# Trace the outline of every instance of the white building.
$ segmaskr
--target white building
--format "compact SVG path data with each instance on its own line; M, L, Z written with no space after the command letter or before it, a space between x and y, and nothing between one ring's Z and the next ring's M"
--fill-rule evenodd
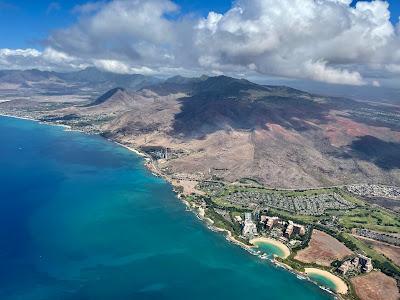
M252 237L256 235L257 235L257 229L256 225L253 221L251 215L251 213L245 213L245 218L244 225L242 231L242 235L245 237L251 238Z

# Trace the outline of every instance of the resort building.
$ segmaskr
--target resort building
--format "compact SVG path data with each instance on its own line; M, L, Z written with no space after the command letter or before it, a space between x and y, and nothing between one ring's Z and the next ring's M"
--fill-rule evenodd
M305 233L306 231L304 226L299 224L294 223L293 226L293 233L296 234L297 234L301 236L305 235Z
M285 231L284 236L285 237L288 239L294 234L296 234L301 235L301 236L305 234L305 227L302 225L294 223L291 220L290 222L289 220L288 225Z
M252 218L251 213L245 213L245 217L244 224L242 231L242 235L245 237L251 238L252 237L256 235L257 235L257 227L255 223L253 222Z
M290 239L291 236L293 232L293 224L290 220L289 223L284 233L284 237L288 239Z
M352 268L353 268L353 265L351 261L346 261L336 270L340 273L344 275L346 275L347 272Z
M372 261L371 258L367 257L363 255L359 255L359 264L362 272L364 273L368 273L372 271L373 269Z
M340 273L344 275L349 271L352 270L363 273L368 273L372 271L373 267L371 258L367 257L363 255L358 255L358 256L344 262L342 264L337 270Z
M267 221L269 217L265 215L261 215L260 219L260 223L261 223L265 224Z
M279 218L277 217L268 217L266 224L267 229L271 230L274 226L278 224L279 220Z
M280 217L274 217L263 215L261 215L260 219L260 223L264 225L266 229L271 230L274 226L278 224L280 219L278 218Z

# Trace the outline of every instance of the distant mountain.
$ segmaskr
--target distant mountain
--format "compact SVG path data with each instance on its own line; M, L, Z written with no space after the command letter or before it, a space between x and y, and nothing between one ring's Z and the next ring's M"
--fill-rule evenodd
M48 80L61 80L57 73L53 72L43 71L34 69L30 70L23 70L25 71L17 70L0 70L0 82L12 83L17 84L22 83L20 84L25 84L28 82L36 82Z
M202 82L207 80L209 77L205 75L198 77L193 78L180 76L179 75L167 79L159 84L155 84L149 85L142 89L148 89L153 91L160 95L164 95L180 93L192 93L197 85Z
M181 84L179 85L191 84L203 81L209 78L208 76L204 75L200 77L188 78L190 77L185 77L178 75L177 76L171 77L166 80L165 81L166 84Z
M95 68L89 68L79 71L66 73L42 71L38 70L0 70L0 83L16 84L26 88L34 88L54 93L64 94L71 90L74 94L80 90L84 91L91 90L97 93L105 92L110 89L117 87L121 87L133 91L141 89L142 87L152 85L162 81L158 78L136 74L118 74L99 70Z
M274 122L286 127L300 129L308 125L297 120L306 116L317 116L329 108L320 105L317 101L318 97L302 91L282 86L265 86L256 84L245 79L238 79L226 76L191 78L177 76L171 78L160 84L151 86L146 88L162 96L174 93L184 93L188 95L180 100L181 110L175 117L173 128L176 134L183 134L187 136L196 137L211 133L223 128L232 128L248 130L264 126L268 122Z
M91 104L87 105L88 107L93 106L99 105L108 101L112 98L119 97L119 98L123 97L127 97L125 96L128 95L126 89L118 87L108 91L99 97L93 102Z
M96 85L101 84L106 84L107 86L120 87L131 90L137 90L145 86L154 84L160 82L161 80L154 77L137 74L120 74L103 71L92 67L90 67L83 70L75 72L67 73L59 73L58 76L63 79L69 82L84 82L88 84Z

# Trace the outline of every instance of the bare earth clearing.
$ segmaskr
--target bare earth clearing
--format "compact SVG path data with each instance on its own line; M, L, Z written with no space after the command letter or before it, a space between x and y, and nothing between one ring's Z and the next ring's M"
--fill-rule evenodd
M331 262L345 257L352 254L351 250L334 238L327 234L321 231L317 230L313 230L312 237L308 247L303 250L299 251L295 258L296 259L302 262L309 263L316 263L323 266L330 266Z
M400 294L396 282L394 279L380 272L372 272L367 275L352 278L351 281L355 289L357 296L362 300L375 300L379 299L390 300L399 300Z

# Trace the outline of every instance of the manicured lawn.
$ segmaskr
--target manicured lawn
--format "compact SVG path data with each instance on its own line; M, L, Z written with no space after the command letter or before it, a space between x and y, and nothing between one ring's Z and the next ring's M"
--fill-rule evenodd
M340 223L345 227L350 229L353 228L364 228L377 231L388 232L400 233L400 222L399 218L384 211L379 209L372 210L372 208L368 209L361 208L357 209L351 210L345 212L344 214L340 216Z

